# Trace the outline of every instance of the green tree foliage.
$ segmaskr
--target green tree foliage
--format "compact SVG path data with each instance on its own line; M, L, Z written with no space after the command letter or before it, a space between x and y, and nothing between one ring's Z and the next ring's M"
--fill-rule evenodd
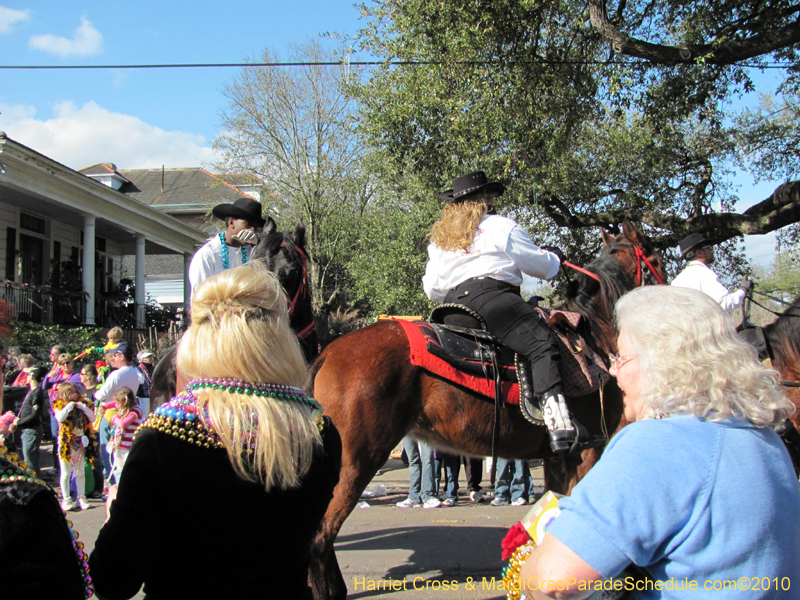
M729 100L752 87L749 70L721 57L743 57L737 48L744 43L754 60L794 59L794 39L780 27L791 26L797 16L785 2L778 11L759 9L760 3L683 3L621 2L614 7L557 1L507 0L378 0L361 8L368 22L360 38L362 48L386 61L352 88L363 106L363 124L369 143L391 154L395 173L409 167L430 190L444 189L452 177L478 168L507 183L507 208L528 207L535 240L545 236L578 253L569 255L577 262L590 259L598 247L595 225L617 231L624 215L641 222L662 248L674 247L687 234L696 230L721 241L731 240L722 262L739 269L742 256L737 240L742 234L770 232L800 220L800 190L786 184L770 198L741 214L733 210L739 196L729 180L736 149ZM772 41L758 46L746 41L759 25L784 44L777 49ZM660 44L670 48L645 60L628 59ZM641 37L647 42L627 44Z
M421 281L427 260L427 234L432 223L439 216L440 204L437 197L409 175L402 179L380 179L376 185L373 202L364 213L356 250L347 266L351 282L350 295L353 303L366 314L413 315L428 315L433 305L424 294Z
M43 363L48 363L50 349L57 344L65 346L68 352L74 356L79 354L88 347L103 345L102 338L103 328L84 327L70 327L55 325L50 326L27 322L14 322L13 326L14 332L11 343L20 347L24 353L29 353ZM87 357L86 362L93 361L92 357Z
M795 251L777 252L770 267L757 275L757 289L785 301L791 301L800 294L800 253Z

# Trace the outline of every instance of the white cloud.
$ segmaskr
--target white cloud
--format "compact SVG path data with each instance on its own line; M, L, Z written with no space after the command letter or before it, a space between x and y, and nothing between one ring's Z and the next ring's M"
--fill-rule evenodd
M76 29L74 39L70 39L50 34L31 36L28 47L64 57L74 55L94 55L102 53L103 36L85 17L81 17L81 25Z
M0 6L0 33L9 33L13 30L13 26L18 22L30 20L30 11L26 10L22 11Z
M74 169L80 169L101 162L113 162L121 169L169 167L192 167L212 163L217 158L203 136L179 131L167 131L148 124L135 117L111 112L91 101L79 109L70 101L56 105L53 118L37 121L33 108L21 105L0 105L0 128L12 139Z

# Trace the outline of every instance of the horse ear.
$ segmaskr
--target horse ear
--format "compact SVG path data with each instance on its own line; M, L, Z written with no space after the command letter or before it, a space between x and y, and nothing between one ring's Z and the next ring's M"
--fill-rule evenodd
M292 235L292 239L295 244L296 245L302 248L305 248L306 242L306 228L302 217L298 222L296 226L295 230Z
M623 232L626 238L631 242L638 246L643 247L644 244L639 232L637 229L630 221L626 216L623 221Z
M608 246L613 240L613 238L606 230L601 227L600 229L603 242L604 246Z
M268 235L273 233L277 230L277 226L274 220L270 217L268 217L265 224L262 229L262 235Z

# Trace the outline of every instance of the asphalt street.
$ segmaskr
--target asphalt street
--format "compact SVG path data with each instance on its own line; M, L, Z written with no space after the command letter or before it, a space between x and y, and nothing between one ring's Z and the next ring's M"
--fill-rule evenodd
M460 479L459 503L455 507L432 509L396 507L396 503L404 499L408 491L408 469L398 459L390 459L366 490L386 489L385 494L378 497L365 497L360 508L356 508L345 523L335 545L337 557L349 590L348 599L373 598L391 598L395 600L437 600L454 599L475 600L504 599L506 594L499 585L502 581L501 541L510 527L525 516L530 507L492 507L488 498L478 505L469 501L463 470ZM69 517L90 553L105 516L104 502L91 499L92 509L70 513ZM542 485L541 467L532 470L535 484ZM484 475L484 490L489 497L492 489ZM145 596L141 591L135 598L141 599Z

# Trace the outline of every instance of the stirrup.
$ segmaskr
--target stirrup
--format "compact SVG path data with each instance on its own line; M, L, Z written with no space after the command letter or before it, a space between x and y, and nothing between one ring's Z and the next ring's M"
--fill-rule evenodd
M568 456L579 456L585 450L598 447L603 447L607 442L603 435L589 434L587 429L573 417L572 422L576 429L577 434L572 445L566 453Z

